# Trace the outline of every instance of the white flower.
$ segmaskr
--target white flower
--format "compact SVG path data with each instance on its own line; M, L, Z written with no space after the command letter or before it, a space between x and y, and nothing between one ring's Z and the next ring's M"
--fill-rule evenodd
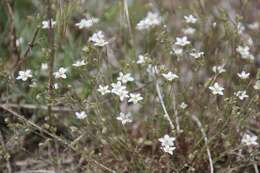
M154 65L156 66L154 66L151 64L150 63L146 69L147 72L151 75L158 74L159 72L158 66Z
M177 148L173 146L164 146L160 148L165 152L170 154L173 155L173 151Z
M79 119L85 119L87 116L87 114L83 111L79 112L75 112L76 117Z
M41 66L41 70L44 71L48 69L48 64L46 63L42 63Z
M122 121L120 122L124 125L127 123L131 123L132 121L132 114L130 113L125 113L121 112L120 114L116 119L120 121Z
M177 37L176 40L175 45L182 46L183 47L189 44L190 44L190 40L189 42L186 36L182 37Z
M179 56L183 54L183 49L178 47L174 45L172 45L172 51L175 55Z
M233 94L238 97L240 100L244 100L244 99L249 97L246 93L246 91L238 91Z
M161 16L157 13L148 12L147 16L142 20L138 22L137 26L135 27L139 30L145 30L153 27L156 26L160 25L162 20Z
M237 28L238 34L243 34L244 30L245 30L245 26L240 22L237 24Z
M81 19L80 22L75 24L75 26L76 26L80 29L93 27L92 26L99 21L99 19L97 18L93 18L93 17L89 19Z
M258 22L253 22L255 23L248 24L248 28L252 30L255 30L259 29L260 26Z
M99 31L95 33L89 38L89 41L93 42L95 46L99 46L102 47L108 44L108 41L105 40L105 37L102 31Z
M143 55L138 55L138 59L136 63L139 64L145 64L149 59L149 58Z
M159 140L161 143L161 148L163 151L168 153L172 155L174 150L175 150L174 143L175 139L174 137L170 137L170 136L166 134L166 135L163 136L165 137L159 138Z
M190 55L196 59L197 59L203 56L204 54L204 52L200 52L195 50L194 48L190 54Z
M15 79L25 81L29 78L32 78L32 71L30 69L23 71L19 71L18 73L18 77Z
M244 134L242 138L241 143L248 146L254 146L258 145L257 140L258 139L257 136L252 134L253 135L245 134Z
M163 73L162 75L165 79L169 81L173 81L175 79L179 78L179 76L171 72L167 72L169 73Z
M179 107L182 109L185 109L189 106L184 102L182 102Z
M187 27L189 28L185 28L181 31L186 35L191 35L195 33L196 29L195 29L191 27Z
M130 82L135 80L133 79L135 78L131 77L131 73L123 74L121 71L119 74L119 78L118 76L117 80L120 81L125 84L125 83Z
M175 138L174 137L170 137L168 134L164 135L164 137L160 138L159 137L159 141L160 141L162 146L173 146L174 144Z
M59 89L59 84L58 83L54 83L54 89Z
M25 40L21 37L17 39L16 40L16 46L19 47L24 41Z
M144 99L143 98L140 93L134 94L135 93L130 93L130 100L129 98L128 102L134 102L132 103L136 104L140 101Z
M190 23L195 24L196 23L198 19L192 15L188 15L190 16L184 16L184 20L185 18L186 23Z
M129 97L128 95L128 91L126 90L126 86L123 86L119 80L117 83L113 83L111 84L112 88L111 92L119 96L121 101L125 100L124 99Z
M254 86L255 91L256 90L260 90L260 80L257 80Z
M226 70L224 68L225 65L220 65L222 66L213 66L212 70L215 74L216 73L220 74L226 72Z
M79 60L77 61L73 64L72 65L76 67L78 67L86 65L86 64L85 60Z
M239 78L244 79L248 79L250 75L250 73L245 73L247 72L243 71L239 73L237 73L237 74Z
M66 71L67 73L67 69L62 67L61 68L60 67L58 71L53 73L53 75L54 75L56 79L61 78L66 79L67 78Z
M238 46L236 49L236 51L240 54L242 59L245 59L254 60L254 56L250 53L250 48L247 46L242 47L244 46Z
M109 86L107 85L105 86L99 85L98 92L102 93L100 94L102 95L106 95L104 94L110 93Z
M45 29L49 29L50 28L49 21L50 20L44 20L46 21L42 21L42 28ZM56 23L56 20L55 22L52 18L51 21L51 28L53 28Z
M209 88L215 96L216 95L218 94L219 95L224 95L223 90L225 89L222 87L216 82L216 84L215 82L213 86L209 86Z

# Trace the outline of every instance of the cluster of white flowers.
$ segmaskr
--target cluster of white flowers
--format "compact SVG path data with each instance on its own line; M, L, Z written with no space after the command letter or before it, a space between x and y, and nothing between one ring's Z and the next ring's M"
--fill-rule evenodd
M92 27L93 25L99 22L99 19L97 18L91 17L87 19L84 18L80 20L80 22L75 24L75 27L76 25L79 29L88 28Z
M98 92L100 92L102 96L103 95L110 93L112 93L118 96L119 96L120 100L122 101L127 98L129 98L128 102L132 102L132 103L136 104L142 100L143 100L143 98L140 93L130 93L129 95L129 91L128 91L126 86L122 84L128 84L126 83L134 81L134 79L131 75L131 73L127 73L125 74L121 72L120 72L118 77L117 78L117 82L111 84L112 89L110 90L108 85L105 86L99 85Z
M146 56L144 55L138 55L138 60L135 62L138 64L143 64L147 63L150 59Z
M184 18L187 24L188 23L194 24L199 20L197 18L190 14L191 15L185 16L184 17Z
M238 46L236 49L236 50L240 55L242 59L254 60L254 56L251 54L250 49L248 46Z
M200 57L204 56L204 52L200 51L195 50L197 49L192 49L192 52L189 54L196 59L200 58Z
M174 150L176 149L175 145L174 144L175 139L174 137L170 137L170 136L166 134L166 135L163 136L165 137L159 138L159 140L161 143L161 148L163 151L172 155Z
M158 13L148 12L147 16L142 20L138 22L136 28L139 30L146 30L156 26L160 25L162 21L162 18Z

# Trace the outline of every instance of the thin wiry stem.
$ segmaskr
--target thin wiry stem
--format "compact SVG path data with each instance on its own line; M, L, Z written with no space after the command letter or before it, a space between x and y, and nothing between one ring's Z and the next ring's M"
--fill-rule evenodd
M49 24L48 33L48 42L50 54L49 53L48 70L48 97L49 95L48 104L48 114L49 118L51 118L52 110L51 106L52 108L53 90L53 73L54 59L55 53L54 36L54 30L52 26L52 20L51 5L51 1L49 0L47 2L47 12Z
M156 89L160 102L160 103L162 107L166 118L169 123L172 130L176 129L175 128L174 124L173 124L172 120L171 120L166 108L163 98L161 92L160 85L159 87L159 83L160 82L156 81Z
M208 158L210 166L210 173L214 173L214 169L213 164L211 153L208 145L208 139L204 129L203 128L201 123L199 119L194 115L191 116L191 117L197 125L201 132L203 136L206 147Z

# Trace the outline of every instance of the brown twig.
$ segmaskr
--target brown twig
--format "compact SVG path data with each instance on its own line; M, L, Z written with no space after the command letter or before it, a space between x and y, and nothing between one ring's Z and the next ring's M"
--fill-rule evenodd
M25 52L21 57L20 62L19 60L18 64L17 68L19 68L25 61L31 51L34 46L37 36L40 30L40 26L39 28L38 26L33 35L33 36L32 40L28 43L28 46Z

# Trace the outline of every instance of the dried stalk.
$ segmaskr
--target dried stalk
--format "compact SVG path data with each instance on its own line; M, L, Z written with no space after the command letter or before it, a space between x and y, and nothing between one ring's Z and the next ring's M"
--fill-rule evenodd
M164 102L163 99L160 88L159 83L160 82L156 81L156 89L160 102L160 103L162 107L166 118L169 123L172 130L176 129L175 128L175 127L171 119L170 118L169 114L168 113Z
M199 119L194 115L191 116L191 117L197 125L201 132L203 136L206 147L208 158L210 166L210 173L214 173L214 169L213 164L211 153L208 145L208 139L204 129L203 128L201 123Z
M10 153L9 153L5 143L5 140L1 130L0 131L0 142L4 151L4 153L8 155L6 158L6 165L8 173L13 173L13 170L11 161L10 157L11 157Z

